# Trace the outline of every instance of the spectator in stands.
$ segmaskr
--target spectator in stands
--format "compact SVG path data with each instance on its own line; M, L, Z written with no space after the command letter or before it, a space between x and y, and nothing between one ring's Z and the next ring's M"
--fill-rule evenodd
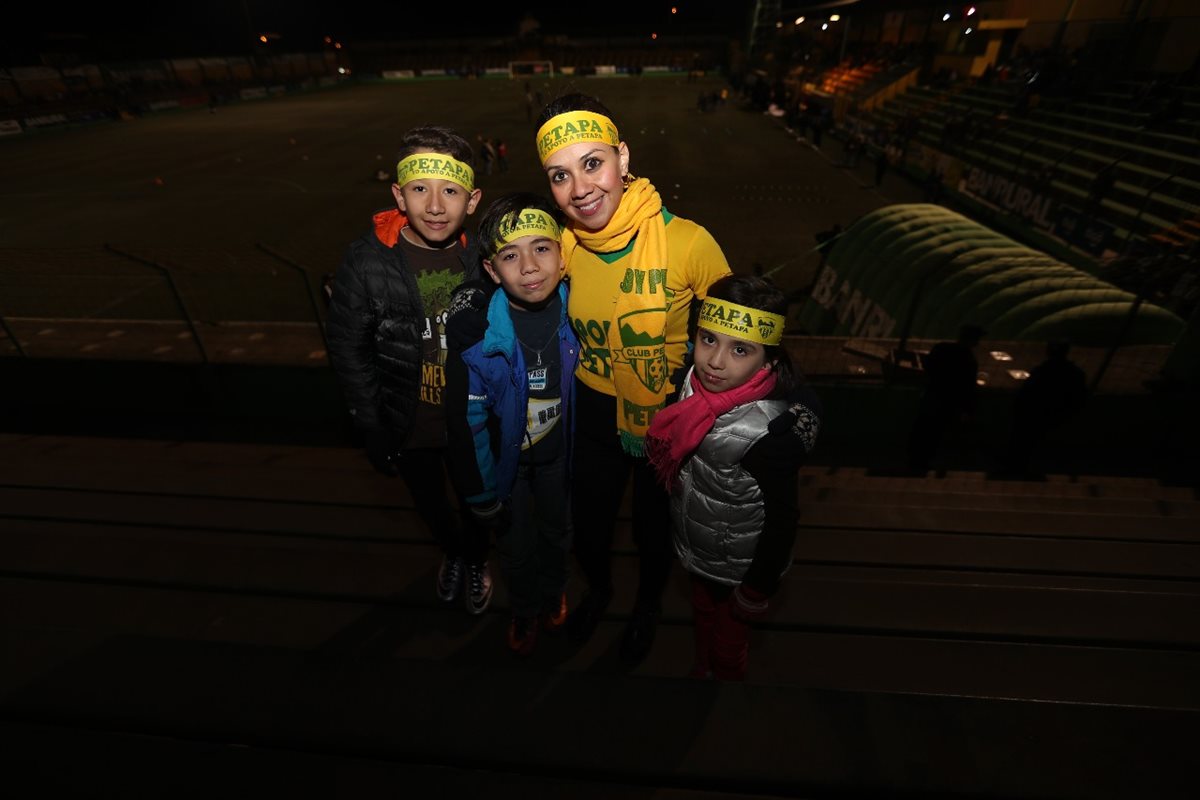
M506 142L502 139L498 139L495 146L496 155L499 172L504 173L508 171L508 150Z
M1018 477L1032 477L1030 471L1031 459L1048 434L1078 414L1085 404L1087 393L1085 373L1068 358L1069 342L1053 340L1046 345L1046 360L1034 368L1017 393L1014 402L1012 426L1005 463L1008 473Z
M944 195L944 182L945 176L940 157L932 165L926 179L924 197L925 202L933 204L940 204Z
M1039 166L1034 176L1034 189L1040 193L1045 194L1053 192L1053 182L1057 176L1057 166L1055 162L1047 161L1043 161Z
M396 206L374 214L373 229L349 246L334 278L327 325L329 357L372 465L385 476L401 475L421 518L441 544L443 555L436 579L437 596L446 603L463 602L470 613L481 614L490 604L492 583L487 563L488 535L472 521L461 499L454 505L446 490L446 409L443 403L445 340L439 333L454 285L481 277L477 249L464 230L464 223L478 203L482 192L475 188L471 146L461 135L442 127L419 127L404 133L392 193ZM463 510L463 524L457 520L453 505Z
M798 471L819 432L819 405L812 393L796 423L806 431L804 438L769 436L770 422L788 409L792 386L798 382L782 340L788 303L786 296L766 279L731 275L714 283L700 312L694 342L694 364L681 381L679 400L658 413L647 431L646 448L651 465L671 496L670 510L675 551L691 576L695 653L692 677L744 681L747 669L750 622L761 620L768 613L769 601L791 563L796 530Z
M1099 210L1105 197L1115 184L1115 170L1122 159L1116 159L1105 166L1094 176L1089 189L1089 194L1085 206L1085 214L1093 214Z
M878 151L874 161L874 185L876 188L880 187L884 176L891 160L891 155L889 150L892 146L890 143Z
M910 433L908 447L908 459L911 470L922 472L928 469L946 431L951 424L965 420L974 412L977 402L977 381L978 365L974 352L985 332L979 326L968 324L961 326L957 341L937 343L921 361L927 384L915 421Z
M866 145L867 140L860 127L856 125L846 138L844 144L844 153L847 166L852 169L857 168Z
M812 147L816 149L820 148L824 130L827 124L827 116L826 118L827 109L821 108L816 111L811 123L812 133Z
M789 106L785 120L787 128L796 135L796 141L805 141L808 123L808 118L805 105L802 101L798 101Z
M568 619L568 636L578 644L591 637L613 597L611 550L618 509L627 484L633 482L632 513L633 538L638 551L638 584L633 613L621 639L620 656L629 665L643 660L653 643L661 610L661 599L672 564L667 496L658 484L643 452L646 429L674 390L671 375L682 366L688 340L688 318L693 299L704 299L710 284L731 271L719 246L705 228L668 212L652 182L630 174L630 146L621 138L612 113L595 97L570 93L552 101L539 113L536 145L555 200L568 219L561 248L571 281L568 314L580 338L580 362L576 372L576 430L572 493L575 552L588 589Z

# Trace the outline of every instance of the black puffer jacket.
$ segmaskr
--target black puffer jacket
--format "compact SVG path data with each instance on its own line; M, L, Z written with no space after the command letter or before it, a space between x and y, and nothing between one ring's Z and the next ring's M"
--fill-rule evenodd
M330 361L342 385L350 412L360 430L387 429L396 434L400 443L408 440L419 399L424 311L416 277L396 243L407 220L396 208L374 214L374 229L349 245L334 279L327 328ZM462 257L464 281L478 279L481 273L477 248L464 234Z

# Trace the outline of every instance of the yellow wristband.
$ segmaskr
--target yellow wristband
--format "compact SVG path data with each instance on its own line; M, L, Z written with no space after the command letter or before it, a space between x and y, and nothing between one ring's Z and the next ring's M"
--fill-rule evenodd
M474 172L470 166L445 154L424 152L412 154L398 162L396 170L397 177L396 182L401 187L414 180L430 179L450 181L459 185L469 192L474 190Z
M557 115L548 120L538 131L536 141L540 160L544 164L551 155L563 148L579 142L597 142L617 147L621 141L616 127L612 120L601 114L579 110Z
M786 319L783 316L736 304L726 300L710 298L702 302L698 324L699 328L723 334L731 337L764 345L773 346L781 343Z

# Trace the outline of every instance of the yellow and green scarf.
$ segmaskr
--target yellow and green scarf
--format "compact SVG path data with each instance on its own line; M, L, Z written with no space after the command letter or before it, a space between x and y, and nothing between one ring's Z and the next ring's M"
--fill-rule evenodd
M616 301L610 343L612 375L616 396L616 422L623 450L631 455L644 456L644 435L655 413L663 408L670 389L666 348L667 299L664 292L649 293L649 286L636 285L629 293L622 292ZM597 253L618 252L633 242L632 268L646 271L667 269L668 252L661 198L648 179L634 179L625 190L616 213L602 230L593 232L570 226L563 232L562 251L564 263L569 266L576 245Z

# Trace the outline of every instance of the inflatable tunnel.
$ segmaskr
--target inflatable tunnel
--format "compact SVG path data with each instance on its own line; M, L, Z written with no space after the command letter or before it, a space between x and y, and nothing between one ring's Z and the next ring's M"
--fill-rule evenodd
M1128 321L1136 298L1129 292L1031 249L940 205L903 204L885 207L866 214L847 229L831 249L810 296L795 318L800 334L888 338L953 339L962 324L980 325L992 340L1035 340L1064 339L1081 346L1110 346ZM1141 303L1121 343L1127 345L1172 344L1182 335L1186 323L1174 313L1149 303Z

